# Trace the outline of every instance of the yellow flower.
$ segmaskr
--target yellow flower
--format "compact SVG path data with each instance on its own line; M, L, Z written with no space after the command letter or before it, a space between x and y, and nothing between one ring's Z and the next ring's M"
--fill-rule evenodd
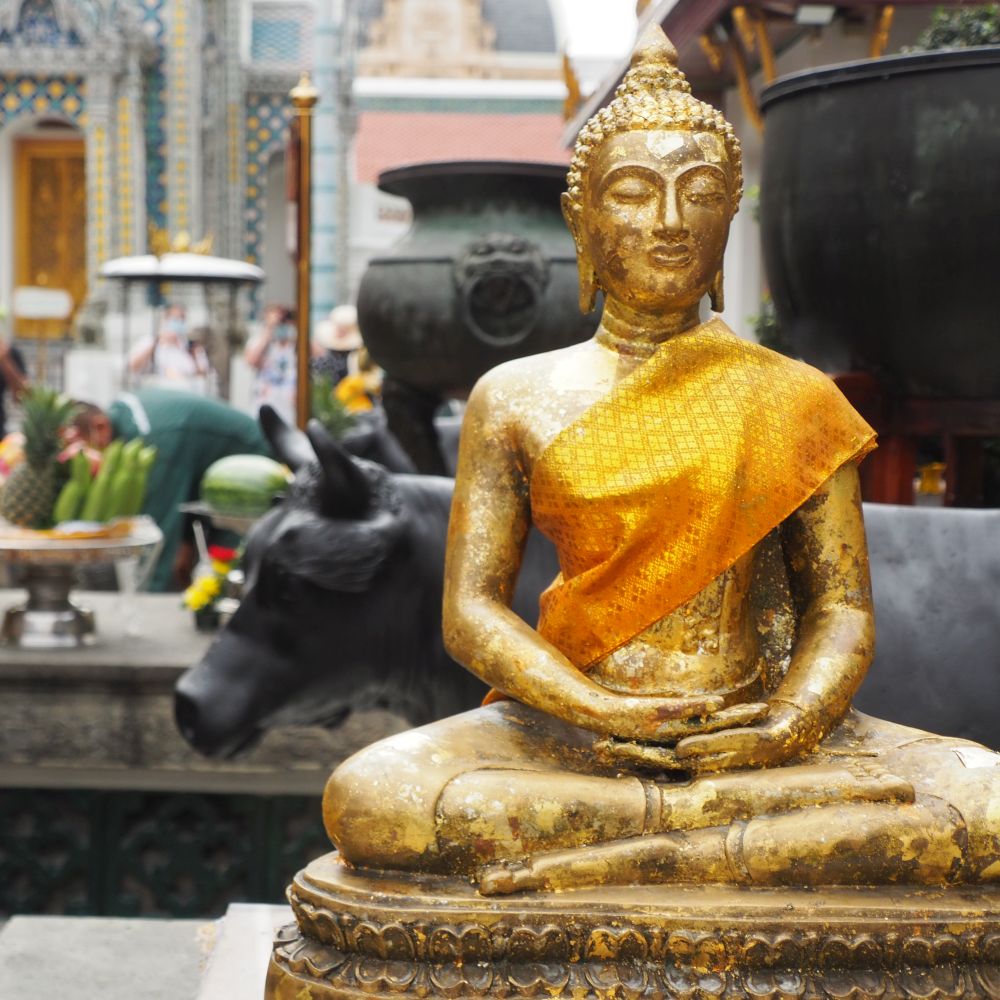
M347 411L352 413L372 410L372 404L367 394L364 378L360 374L346 375L338 384L334 391L335 396L344 406Z
M221 592L221 581L218 576L206 575L195 580L186 590L183 599L185 606L194 611L199 611L209 606Z

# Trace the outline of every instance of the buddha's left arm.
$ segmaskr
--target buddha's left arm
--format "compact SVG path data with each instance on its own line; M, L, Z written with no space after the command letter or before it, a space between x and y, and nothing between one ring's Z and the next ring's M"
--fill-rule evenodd
M874 628L869 569L856 465L848 463L831 476L782 526L783 543L800 614L800 625L787 674L768 699L770 707L767 716L754 726L687 738L677 746L677 756L700 771L776 764L814 748L846 713L871 661L874 647Z

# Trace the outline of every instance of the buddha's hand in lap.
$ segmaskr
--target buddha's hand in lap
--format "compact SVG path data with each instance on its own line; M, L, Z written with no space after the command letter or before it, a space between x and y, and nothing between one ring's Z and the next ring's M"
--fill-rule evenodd
M786 703L772 702L764 717L752 725L689 736L679 742L673 752L680 768L697 772L757 768L779 765L816 748L820 741L821 729L812 715Z
M595 751L609 763L614 764L618 763L651 768L657 770L688 770L692 766L678 757L675 747L664 744L674 743L687 737L721 731L736 731L734 727L747 726L764 717L770 708L766 703L744 703L715 711L705 716L675 720L659 728L655 742L621 738L617 735L599 740L594 747Z
M646 743L672 743L683 736L713 730L712 719L724 712L722 698L714 695L701 695L685 697L667 697L652 695L630 695L609 692L590 704L591 717L580 724L603 736Z

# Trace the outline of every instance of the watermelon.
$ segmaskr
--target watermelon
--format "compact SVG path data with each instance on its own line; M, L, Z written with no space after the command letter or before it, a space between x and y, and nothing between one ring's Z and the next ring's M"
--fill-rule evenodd
M233 455L218 460L207 469L201 481L200 492L201 500L217 512L236 516L253 517L265 513L272 506L275 495L284 491L292 477L290 470L285 466L265 456L253 455Z

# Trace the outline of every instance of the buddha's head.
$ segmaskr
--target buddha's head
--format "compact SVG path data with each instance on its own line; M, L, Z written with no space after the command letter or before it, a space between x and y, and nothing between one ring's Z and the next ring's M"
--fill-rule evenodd
M708 291L721 298L721 266L730 223L742 194L741 149L732 128L717 109L694 98L677 64L677 53L660 28L652 24L639 41L630 68L611 103L592 117L579 133L562 200L563 211L575 242L580 273L581 309L592 310L597 288L637 312L653 314L696 306Z

